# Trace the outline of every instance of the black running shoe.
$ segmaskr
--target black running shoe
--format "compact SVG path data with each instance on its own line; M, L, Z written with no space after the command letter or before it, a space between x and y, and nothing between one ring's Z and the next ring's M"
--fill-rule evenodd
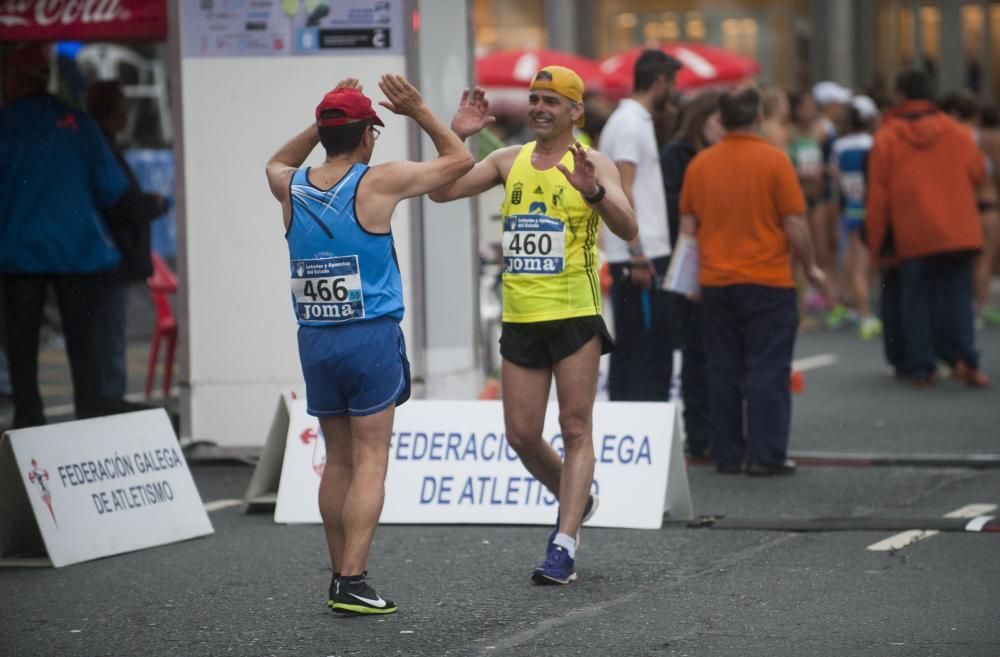
M381 614L390 614L398 611L395 602L383 599L365 580L365 575L350 578L341 577L333 583L327 604L330 609L335 612L360 615Z

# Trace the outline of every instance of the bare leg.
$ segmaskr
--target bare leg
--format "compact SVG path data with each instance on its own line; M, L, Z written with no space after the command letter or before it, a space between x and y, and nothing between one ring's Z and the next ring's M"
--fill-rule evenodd
M345 416L319 418L326 445L326 460L319 490L319 504L328 546L333 572L341 572L344 550L344 536L343 513L345 500L353 479L353 473L350 419Z
M365 570L371 544L384 502L384 486L395 406L371 415L350 418L352 462L354 476L345 497L342 516L344 532L344 546L342 555L341 572L343 576L358 576Z
M977 312L981 312L988 304L992 274L992 267L1000 241L1000 212L994 209L983 212L981 216L983 231L983 250L977 255L975 267L975 303Z
M508 442L515 450L527 471L559 498L562 463L557 452L545 441L542 434L552 375L549 368L526 368L504 359L501 370L505 427Z
M835 270L835 257L830 232L830 224L836 221L836 212L830 202L824 201L817 204L809 216L809 222L815 255L816 263L827 275L826 282L819 291L825 298L828 306L827 310L831 310L838 304L838 297L836 287L837 274Z
M850 284L854 299L855 309L862 318L869 317L871 313L870 306L870 279L867 248L856 231L849 234L848 255L848 273Z
M592 432L594 402L596 395L599 359L601 354L601 338L596 336L574 353L555 364L554 370L559 408L559 417L565 454L559 491L560 511L560 523L559 532L571 536L576 536L580 528L580 523L592 485L595 463Z

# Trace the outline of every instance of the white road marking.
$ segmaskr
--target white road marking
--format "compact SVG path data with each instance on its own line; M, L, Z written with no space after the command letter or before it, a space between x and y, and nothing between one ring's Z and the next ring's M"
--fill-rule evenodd
M208 502L204 504L205 512L210 512L241 505L243 500L236 499L221 499Z
M972 531L977 532L981 531L986 524L996 518L996 516L988 515L983 515L975 518L966 525L966 531Z
M868 546L867 549L871 551L896 551L921 540L934 536L940 532L936 530L908 530ZM982 522L983 526L992 517L984 515L998 508L996 504L972 504L948 513L943 517L950 518L970 518L978 520L983 516Z
M832 354L822 354L793 360L792 365L792 369L798 371L803 372L835 364L839 361L839 356Z

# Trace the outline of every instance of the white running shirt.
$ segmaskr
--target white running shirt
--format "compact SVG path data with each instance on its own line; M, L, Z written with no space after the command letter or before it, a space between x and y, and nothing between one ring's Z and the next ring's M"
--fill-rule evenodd
M601 133L599 150L615 162L629 162L635 165L636 169L633 187L630 191L638 224L640 240L646 257L653 258L669 255L671 251L666 199L652 115L639 103L630 97L622 100L609 118ZM629 261L627 243L616 236L604 225L604 250L609 262L616 263Z

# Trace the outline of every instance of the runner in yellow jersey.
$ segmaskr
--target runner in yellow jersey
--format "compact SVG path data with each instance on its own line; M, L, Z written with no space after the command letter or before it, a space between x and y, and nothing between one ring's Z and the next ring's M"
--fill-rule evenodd
M600 220L625 241L637 235L636 218L622 189L616 166L599 152L585 148L574 139L572 126L583 124L583 83L576 73L567 68L552 66L539 70L530 84L528 119L536 140L524 146L512 146L494 151L459 180L429 195L437 202L477 195L500 183L506 188L503 212L503 324L501 340L503 403L507 438L528 471L558 498L560 511L542 563L533 573L534 582L565 584L576 579L575 558L580 525L596 511L597 498L590 493L594 469L592 417L600 355L614 348L602 318L596 242ZM463 140L493 122L482 89L465 92L451 127ZM553 376L556 386L565 462L542 437L544 418Z

